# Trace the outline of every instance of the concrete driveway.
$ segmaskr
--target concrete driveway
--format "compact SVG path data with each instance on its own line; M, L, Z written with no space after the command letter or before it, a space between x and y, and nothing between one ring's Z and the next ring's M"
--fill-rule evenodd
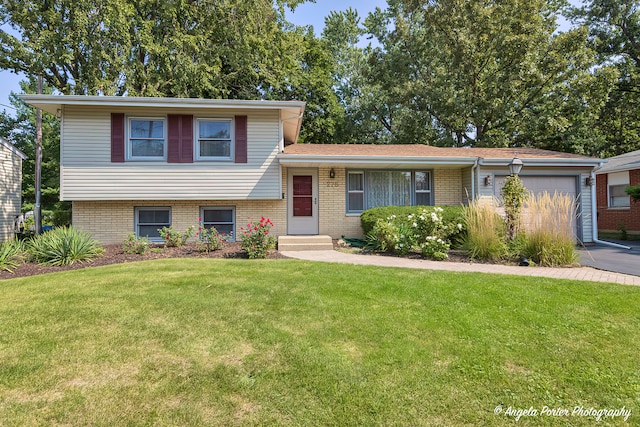
M624 245L631 246L631 250L613 247L608 245L598 244L579 250L579 261L581 265L593 267L602 270L640 276L640 241L629 241L607 240Z

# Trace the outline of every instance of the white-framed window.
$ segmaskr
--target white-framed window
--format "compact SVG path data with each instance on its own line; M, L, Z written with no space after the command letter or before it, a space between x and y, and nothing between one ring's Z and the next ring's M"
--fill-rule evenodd
M165 227L171 227L171 209L168 207L135 207L135 228L137 237L146 237L153 242L161 242L162 240L159 230Z
M128 159L133 160L165 160L167 152L166 123L165 118L155 117L129 117L127 130L128 134L128 142L127 146Z
M196 160L232 160L234 155L234 143L233 120L222 118L197 118L196 123Z
M424 171L414 171L415 193L415 205L431 205L432 203L431 192L431 176L430 172Z
M367 209L379 206L431 205L432 205L432 175L430 171L384 170L366 170L364 171L347 171L347 213L359 213Z
M629 172L627 171L619 172L609 173L607 178L608 184L608 190L609 208L626 208L630 207L630 197L625 190L629 183Z
M349 212L360 212L364 210L364 171L349 171L347 174L347 204Z
M209 229L214 227L223 238L228 241L235 241L236 234L235 219L235 207L200 207L200 216L202 219L202 227Z

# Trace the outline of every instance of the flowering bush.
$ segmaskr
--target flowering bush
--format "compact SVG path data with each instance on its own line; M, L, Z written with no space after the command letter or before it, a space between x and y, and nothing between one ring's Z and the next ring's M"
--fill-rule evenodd
M184 233L176 231L172 226L168 227L164 227L159 230L160 236L162 237L165 247L177 247L185 245L188 239L194 235L195 230L193 226L189 226Z
M142 255L148 250L150 243L146 237L137 237L134 233L130 233L127 238L122 245L122 249L124 253L133 254L133 253Z
M261 258L266 258L269 251L275 247L276 243L276 238L272 235L270 235L270 229L273 225L270 219L263 217L259 221L249 222L246 228L241 228L242 238L242 242L241 247L248 255L250 259Z
M444 223L442 215L443 209L438 207L431 209L425 208L414 214L404 215L390 215L386 221L378 220L371 232L366 235L369 246L374 249L405 255L412 250L419 250L424 257L440 260L446 259L448 251L451 245L451 239L463 230L462 224L457 222Z
M219 234L215 227L205 228L201 218L199 218L200 225L196 234L198 238L197 244L198 250L208 253L213 250L213 251L221 249L223 244L225 240L221 234Z

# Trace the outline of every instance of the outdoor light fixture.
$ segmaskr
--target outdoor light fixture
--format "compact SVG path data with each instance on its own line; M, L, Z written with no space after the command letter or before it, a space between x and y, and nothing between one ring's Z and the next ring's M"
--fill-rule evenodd
M509 168L511 175L518 175L520 172L523 166L523 162L518 157L516 152L515 155L509 165Z
M592 186L594 182L593 181L592 177L587 177L585 181L586 186Z
M332 179L336 178L335 177L335 171L332 167L329 173L329 177Z
M491 175L487 175L484 180L485 186L489 186L492 185L492 179Z

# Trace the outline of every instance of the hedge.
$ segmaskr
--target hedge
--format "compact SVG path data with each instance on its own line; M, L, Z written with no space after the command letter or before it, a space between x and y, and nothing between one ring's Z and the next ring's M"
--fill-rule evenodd
M391 215L402 216L407 216L411 214L417 214L426 208L430 213L436 206L385 206L372 208L365 211L360 215L361 225L364 232L365 236L370 232L378 219L387 220ZM438 206L443 209L442 216L444 223L462 223L462 218L463 206Z

